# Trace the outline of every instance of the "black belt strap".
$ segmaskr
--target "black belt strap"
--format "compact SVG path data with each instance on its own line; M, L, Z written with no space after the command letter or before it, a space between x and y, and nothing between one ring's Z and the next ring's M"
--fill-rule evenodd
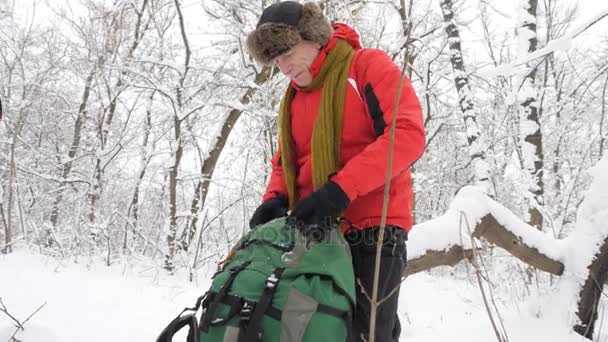
M354 341L352 333L353 332L352 319L352 313L349 311L343 311L327 305L322 304L318 304L317 308L317 312L323 313L337 317L342 319L345 323L347 331L347 341Z
M239 334L238 342L256 342L260 341L261 325L263 318L266 313L267 309L271 307L272 300L282 274L285 268L276 268L266 280L265 287L261 296L249 320L249 317L241 317L241 328Z
M344 321L347 331L347 341L354 341L354 337L352 334L352 312L340 310L330 306L319 303L317 307L317 312L329 315L340 319ZM227 322L235 316L239 310L239 308L242 308L245 301L252 305L252 301L248 301L241 297L228 294L217 300L220 303L231 307L230 312L226 318L215 322L209 325L221 325ZM282 311L270 305L265 309L263 314L277 321L281 321ZM211 298L215 297L218 293L210 293ZM257 312L257 308L260 304L255 305Z
M317 312L333 316L340 319L345 319L351 312L340 310L330 306L322 304L318 304ZM245 300L241 297L232 295L225 295L220 301L220 303L230 306L237 305ZM266 311L266 315L278 321L281 321L282 310L276 308L272 306L269 306Z
M229 277L226 281L223 286L218 293L213 295L209 307L203 314L201 318L201 325L200 329L203 331L207 331L208 328L215 316L220 303L222 301L223 297L227 296L237 275L251 263L251 261L247 261L242 264L231 268Z

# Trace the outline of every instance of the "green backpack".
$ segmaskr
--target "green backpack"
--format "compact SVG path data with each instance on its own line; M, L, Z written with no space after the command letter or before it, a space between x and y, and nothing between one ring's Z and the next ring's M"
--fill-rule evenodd
M355 301L355 283L349 247L339 229L334 229L321 241L307 241L303 235L283 217L257 227L242 238L213 278L211 289L199 299L194 307L185 309L160 335L156 342L171 342L174 333L189 324L188 342L299 342L350 341L352 311ZM195 317L199 307L203 309L199 323Z

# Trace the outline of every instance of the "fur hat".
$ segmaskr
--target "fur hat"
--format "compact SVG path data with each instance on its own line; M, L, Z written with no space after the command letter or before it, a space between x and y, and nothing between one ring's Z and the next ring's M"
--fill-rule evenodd
M271 64L274 58L286 52L303 40L314 42L324 45L328 42L333 30L329 22L318 5L311 2L301 4L295 1L286 1L271 5L264 10L255 30L248 35L246 43L249 52L257 62L265 65Z

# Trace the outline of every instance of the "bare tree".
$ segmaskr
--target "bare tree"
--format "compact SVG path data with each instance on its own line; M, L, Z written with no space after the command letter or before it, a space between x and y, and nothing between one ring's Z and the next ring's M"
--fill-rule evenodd
M147 171L147 168L151 160L152 154L149 150L149 146L153 144L151 137L152 125L152 111L155 93L153 90L148 99L144 121L144 134L141 146L140 159L140 166L132 197L129 203L126 216L127 220L125 221L123 244L123 251L127 251L127 243L129 227L137 231L139 227L139 205L140 191L142 183ZM133 220L129 221L132 216Z
M96 132L99 144L93 171L92 187L88 194L89 208L88 220L91 224L95 223L96 208L102 192L104 170L114 157L116 157L121 148L120 146L110 146L108 140L117 109L120 96L124 94L129 87L125 83L125 79L128 75L126 70L120 70L112 88L107 84L111 81L106 81L106 88L109 104L102 109L97 122ZM123 32L129 29L129 16L133 13L136 19L131 44L122 58L115 59L114 63L127 66L131 64L135 53L145 35L150 19L143 18L146 13L149 0L143 0L138 10L134 4L122 5L118 8L110 10L109 26L113 28L106 42L105 51L112 51L116 55L120 55L120 48ZM108 70L109 78L112 70Z
M486 193L493 193L490 175L490 167L486 159L483 144L482 133L477 123L477 112L467 74L465 70L462 52L459 32L454 17L454 13L451 0L444 0L440 2L445 24L445 30L448 36L448 40L450 55L450 60L454 74L454 80L458 93L460 108L463 114L471 162L473 169L473 175L474 183L483 188Z
M169 170L169 224L167 238L168 250L165 256L164 268L170 271L174 271L174 259L177 248L177 180L179 167L183 153L182 126L184 103L184 85L190 69L191 51L186 30L183 16L179 0L174 0L174 2L178 17L181 35L185 50L184 63L180 71L180 75L178 83L176 86L176 103L174 109L173 121L174 139L174 145L172 148L172 164Z
M543 205L543 195L544 191L543 172L544 159L540 118L539 119L538 97L535 85L537 74L537 66L527 62L525 75L518 91L520 103L520 108L521 152L524 167L530 176L530 182L529 187L530 191L528 212L530 224L541 231L543 227L543 217L540 209ZM521 42L520 53L522 57L537 50L538 42L537 35L536 15L538 2L534 0L521 0L518 16L520 21L518 35Z
M243 45L238 36L237 39L238 45L232 51L232 55L241 55L242 63L248 68L254 70L253 81L254 86L249 86L243 87L245 91L238 89L242 94L238 100L240 104L239 108L231 108L227 116L224 120L219 130L219 133L206 154L198 153L203 156L199 176L194 188L194 195L191 202L190 209L191 219L182 234L180 246L187 251L192 242L197 230L198 218L198 214L205 206L207 196L213 175L222 152L225 147L231 132L237 122L243 113L243 108L248 105L259 90L259 88L274 76L272 67L267 66L258 71L249 61L245 59ZM245 27L246 22L237 10L246 6L238 2L234 3L226 2L220 4L224 14L223 19L229 21L230 25L238 27ZM216 72L224 72L223 68ZM217 14L208 13L213 16Z
M188 250L190 244L197 230L198 216L199 209L204 207L211 180L221 153L225 146L231 131L241 115L243 111L242 109L233 108L224 122L217 139L212 146L211 150L202 164L200 177L195 187L195 191L190 210L192 219L181 244L184 250ZM265 67L257 73L254 82L256 85L260 85L267 81L272 75L272 69L269 67ZM249 88L241 98L240 103L245 106L249 103L251 98L256 90L256 88Z
M66 160L63 164L61 175L62 180L56 192L56 194L50 214L49 219L53 228L57 226L59 219L60 205L62 202L63 196L63 192L67 184L69 184L68 179L73 165L73 161L80 146L81 135L82 131L83 121L86 120L88 113L87 109L93 81L97 67L95 66L90 71L85 81L81 100L74 124L72 140L67 156ZM46 230L46 246L52 245L53 241L53 234L51 230Z
M11 15L4 17L0 16L0 25L11 29L0 38L0 55L1 61L0 76L0 97L5 100L3 106L0 110L4 117L1 123L5 125L8 139L8 155L0 154L1 157L6 159L4 171L7 182L0 185L0 218L4 228L4 244L3 253L11 252L15 232L14 217L15 200L19 185L17 161L18 150L27 144L23 135L25 127L33 106L40 103L46 94L45 87L55 67L38 60L34 52L36 45L42 42L49 34L35 27L32 19L24 29L18 28ZM46 67L34 70L30 70L32 64L38 62ZM31 15L35 17L35 10Z

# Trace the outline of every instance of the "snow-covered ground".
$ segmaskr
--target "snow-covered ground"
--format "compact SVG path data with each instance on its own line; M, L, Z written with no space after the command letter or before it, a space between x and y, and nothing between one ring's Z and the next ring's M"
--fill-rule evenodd
M60 262L55 259L34 254L21 249L12 254L0 256L0 296L7 309L15 318L22 321L44 304L42 308L25 324L26 331L17 335L21 342L107 342L154 341L158 333L183 307L191 305L199 295L207 289L209 270L198 273L198 283L188 283L186 274L167 276L155 265L143 266L144 261L130 262L131 266L104 266L102 262ZM482 342L497 341L492 327L475 276L453 276L447 269L414 275L404 282L401 291L399 312L403 328L401 341L416 342L438 342L453 341ZM569 310L537 294L533 288L530 295L520 295L526 292L523 288L513 288L518 281L508 282L513 275L498 272L500 276L492 280L497 283L493 295L510 342L580 342L585 340L570 331L563 321L561 312ZM9 317L0 311L0 342L8 341L15 330ZM596 341L607 341L603 337ZM498 325L498 316L494 314Z

